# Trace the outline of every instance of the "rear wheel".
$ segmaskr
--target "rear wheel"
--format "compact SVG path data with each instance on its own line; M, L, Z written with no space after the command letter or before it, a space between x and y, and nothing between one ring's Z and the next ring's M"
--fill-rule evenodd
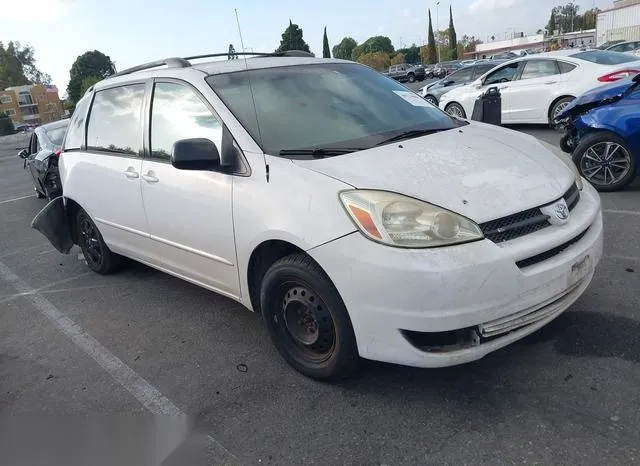
M599 191L613 191L621 189L630 183L636 175L636 160L623 139L612 133L606 132L598 132L586 136L581 140L573 154L573 159L580 173Z
M424 97L425 100L435 106L438 107L438 103L437 99L433 96L432 95L428 95Z
M409 74L408 77L408 79L410 83L414 83L416 80L415 75L413 74Z
M451 103L446 106L445 110L449 115L460 118L466 119L466 113L464 109L460 104L456 103Z
M93 271L100 274L110 274L120 269L123 263L123 257L112 252L105 243L102 236L94 222L84 210L80 209L76 217L76 230L77 240L89 268Z
M274 263L266 273L261 285L261 307L263 316L272 341L283 358L293 367L306 376L323 380L335 380L345 378L357 368L359 360L355 336L347 310L337 290L325 272L307 255L301 253L288 256Z

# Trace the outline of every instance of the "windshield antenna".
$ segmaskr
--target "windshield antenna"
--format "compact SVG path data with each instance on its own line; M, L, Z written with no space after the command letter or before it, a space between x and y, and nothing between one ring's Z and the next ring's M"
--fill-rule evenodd
M260 140L260 144L262 145L262 137L256 106L255 98L253 90L251 78L251 74L249 69L247 59L246 53L243 58L244 59L245 67L247 74L250 92L255 116L256 120L256 126ZM242 52L245 52L245 49L240 25L237 8L234 10L236 18L239 35L242 49ZM269 180L269 169L263 152L263 158L265 163L266 171L267 183Z

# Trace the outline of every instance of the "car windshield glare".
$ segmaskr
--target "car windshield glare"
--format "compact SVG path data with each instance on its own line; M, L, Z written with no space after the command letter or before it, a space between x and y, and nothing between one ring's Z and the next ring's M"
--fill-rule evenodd
M640 60L639 58L633 55L617 52L598 50L590 50L571 55L574 58L583 60L602 65L617 65Z
M326 63L267 68L209 76L206 80L231 111L266 153L277 155L283 150L331 148L367 149L398 134L412 130L446 130L459 126L460 122L425 101L413 91L367 67L356 64Z
M66 124L65 126L59 127L46 131L47 135L53 144L57 147L61 147L63 142L67 127Z

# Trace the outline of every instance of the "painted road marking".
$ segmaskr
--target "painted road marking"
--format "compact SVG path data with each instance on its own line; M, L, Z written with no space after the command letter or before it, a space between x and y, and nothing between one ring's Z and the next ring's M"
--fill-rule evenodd
M16 291L57 328L64 335L89 356L150 412L155 415L178 417L186 418L186 414L182 411L158 390L111 352L75 322L68 317L36 290L28 285L9 268L4 263L0 262L0 278L12 285ZM208 439L216 459L216 464L241 465L240 461L209 434Z
M16 201L34 197L32 193L31 195L27 195L20 197L10 199L6 200L0 201L0 204L4 204L14 202Z
M50 246L50 243L42 243L42 244L30 247L4 254L5 255L0 255L0 259L28 252L34 250L49 246Z
M606 213L616 214L621 215L625 215L640 216L640 211L623 210L609 209L604 209L603 212Z

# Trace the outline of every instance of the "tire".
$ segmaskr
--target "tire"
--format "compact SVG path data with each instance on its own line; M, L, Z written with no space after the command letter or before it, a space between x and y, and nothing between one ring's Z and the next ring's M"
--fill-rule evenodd
M565 133L562 137L559 145L562 151L569 154L572 154L575 148L574 143L572 138L572 134L568 133Z
M553 120L556 115L572 101L576 98L572 97L563 97L555 102L552 106L549 111L549 124L551 128L557 131L563 130L560 125L556 125Z
M263 317L272 341L283 358L294 368L307 377L327 381L344 379L356 370L360 361L355 336L347 310L337 290L325 272L307 254L297 253L283 258L274 263L267 271L261 283L260 301Z
M416 80L415 75L413 74L409 74L408 76L408 80L410 83L414 83Z
M449 114L460 118L466 119L466 113L463 107L459 104L454 102L449 104L445 107L445 111Z
M123 257L112 252L105 243L102 236L94 222L84 210L79 209L76 218L75 225L78 244L82 251L88 266L94 272L104 275L114 273L122 267L124 261Z
M582 176L588 180L598 191L605 192L614 191L624 188L636 177L636 159L624 140L613 133L607 132L596 132L586 136L580 141L573 154L573 160ZM608 158L606 155L603 151L608 151ZM608 174L611 178L607 179Z
M428 95L424 97L425 100L435 106L438 107L438 100L432 95Z

